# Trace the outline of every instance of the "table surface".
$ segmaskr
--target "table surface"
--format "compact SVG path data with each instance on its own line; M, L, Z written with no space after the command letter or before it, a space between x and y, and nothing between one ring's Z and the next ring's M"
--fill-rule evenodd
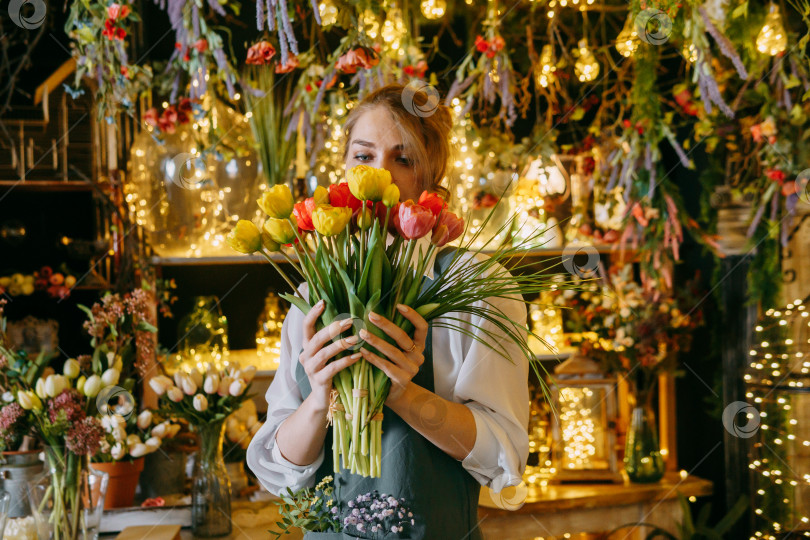
M686 497L711 495L712 491L712 482L696 477L673 472L666 474L661 481L651 484L634 484L626 481L621 484L553 484L545 486L529 486L524 504L511 506L512 511L497 507L486 489L482 489L479 510L479 518L502 518L483 521L493 524L498 521L505 530L509 528L509 516L520 520L520 515L531 514L549 515L554 512L623 506L676 499L679 493ZM234 500L232 504L232 514L233 532L228 536L219 538L229 540L269 539L268 529L275 528L275 523L280 520L276 504L272 502L251 502L243 500ZM304 536L297 530L283 537L290 540L299 540ZM189 529L181 529L181 539L186 540L195 538ZM498 532L486 526L486 538L499 538ZM113 540L117 534L100 535L103 540Z

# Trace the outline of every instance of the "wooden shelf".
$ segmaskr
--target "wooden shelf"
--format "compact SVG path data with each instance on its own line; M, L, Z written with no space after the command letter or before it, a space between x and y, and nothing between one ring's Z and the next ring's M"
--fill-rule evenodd
M57 181L47 180L27 180L23 181L17 180L0 180L0 193L15 190L45 192L81 192L90 191L94 188L91 182L80 180Z

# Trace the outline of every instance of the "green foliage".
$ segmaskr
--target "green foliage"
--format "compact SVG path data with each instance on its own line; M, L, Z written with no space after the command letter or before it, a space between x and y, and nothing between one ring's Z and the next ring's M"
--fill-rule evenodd
M282 520L276 523L280 530L269 530L270 534L277 538L290 533L292 529L314 532L336 532L340 530L340 522L330 510L336 506L334 499L334 488L331 476L327 476L314 488L303 488L294 492L289 488L277 503Z

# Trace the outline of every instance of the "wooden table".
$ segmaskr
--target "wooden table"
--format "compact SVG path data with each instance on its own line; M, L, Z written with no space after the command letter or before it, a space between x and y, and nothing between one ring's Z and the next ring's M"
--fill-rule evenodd
M668 473L661 482L654 484L568 484L529 488L525 503L513 512L494 507L487 490L482 490L479 511L480 525L486 539L509 540L535 540L541 538L547 540L569 534L578 539L577 533L605 532L624 524L645 521L674 530L674 525L682 517L676 494L681 493L686 497L711 495L712 482L691 476L682 477L677 473ZM223 539L231 540L269 539L268 529L275 528L275 523L280 520L276 505L271 502L251 502L236 499L232 504L233 533ZM628 540L640 538L641 529L632 532L625 530L614 540ZM181 531L181 539L188 540L195 538L187 528ZM291 540L301 540L302 534L297 531L283 538ZM114 535L100 535L105 540L115 539Z
M530 487L524 504L515 510L511 511L495 507L486 489L482 491L479 511L480 525L486 538L502 540L533 540L541 538L546 540L566 534L589 533L603 533L625 524L641 522L653 523L673 532L682 515L678 499L678 492L686 497L711 495L712 483L707 480L674 472L666 474L660 482L652 484L569 484ZM639 528L633 531L626 529L620 534L613 536L618 540L643 538L644 528Z

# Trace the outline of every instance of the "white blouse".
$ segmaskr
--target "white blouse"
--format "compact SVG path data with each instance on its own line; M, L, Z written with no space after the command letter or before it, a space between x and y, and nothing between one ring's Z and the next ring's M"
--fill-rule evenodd
M517 346L505 337L503 342L509 361L465 333L435 326L432 332L432 349L435 393L445 399L465 405L472 411L476 426L476 440L473 448L461 464L480 484L498 492L505 487L520 484L529 454L528 433L529 411L528 362ZM292 307L282 325L280 366L266 394L268 409L267 420L252 440L247 451L247 464L264 487L273 493L313 486L319 479L313 478L324 457L324 448L312 464L304 466L293 464L282 456L275 439L278 428L304 401L295 378L295 365L301 347L303 312ZM491 298L488 303L495 309L500 309L515 324L525 329L526 321L525 303L513 299ZM464 313L451 313L469 325L468 331L480 335L482 328L492 332L501 332L495 326L479 317ZM307 297L305 282L299 289ZM331 441L325 441L325 446L331 445Z

